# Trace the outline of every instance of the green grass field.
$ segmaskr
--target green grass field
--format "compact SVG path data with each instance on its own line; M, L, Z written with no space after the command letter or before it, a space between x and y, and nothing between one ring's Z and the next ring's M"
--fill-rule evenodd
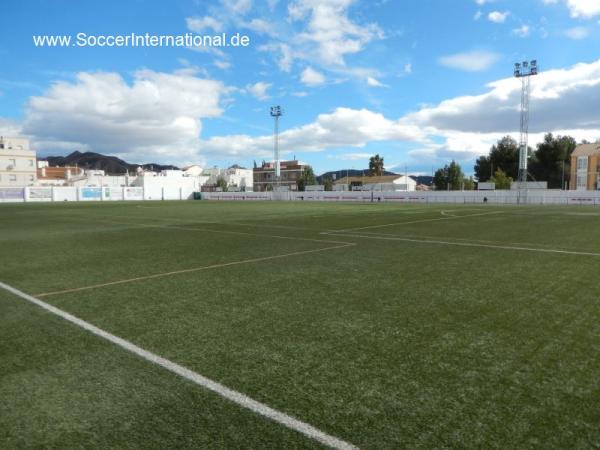
M581 207L500 207L496 206L215 202L148 202L136 203L0 204L0 281L55 306L98 327L361 448L598 448L600 444L600 209ZM322 448L320 443L242 407L90 333L5 290L0 290L0 448Z

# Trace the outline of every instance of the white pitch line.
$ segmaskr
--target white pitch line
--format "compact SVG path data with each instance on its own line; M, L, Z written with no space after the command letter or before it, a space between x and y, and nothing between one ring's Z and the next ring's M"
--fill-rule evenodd
M42 293L34 294L38 297L45 297L76 292L110 286L140 281L165 277L175 275L201 271L214 269L238 265L253 263L271 260L314 253L357 245L354 243L344 243L339 245L321 248L268 256L211 265L166 272L118 280L80 287ZM321 242L337 242L335 241L318 241Z
M309 438L335 449L357 449L354 445L326 433L316 428L311 425L270 407L243 394L176 363L144 349L124 339L112 334L62 310L4 283L0 281L0 288L36 305L57 316L90 332L95 335L108 341L146 360L182 377L223 397L242 407L300 433Z
M425 219L413 221L405 222L398 222L379 225L375 225L362 227L352 228L340 230L330 230L336 232L345 232L358 231L367 229L389 227L391 226L415 224L429 222L458 219L481 216L489 215L498 214L504 213L504 211L494 211L488 212L475 214L471 214L459 216L446 216L439 218Z
M348 244L348 242L298 237L292 236L270 235L228 230L217 230L202 228L192 228L174 225L144 224L129 222L123 222L106 219L98 219L98 221L120 224L130 225L134 227L149 228L157 228L171 230L182 230L196 232L202 232L224 234L228 234L250 236L259 237L267 239L269 238L289 240L303 241L324 243L343 244Z
M486 248L508 250L558 254L600 257L600 253L578 251L574 251L554 249L544 249L540 248L516 246L498 245L448 241L419 239L412 238L394 237L383 235L375 235L355 234L343 232L323 232L320 234L331 235L337 235L345 237L351 237L369 239L387 240L408 242L430 244Z
M365 234L374 236L410 238L411 239L436 240L443 240L447 239L459 242L475 243L494 244L516 246L524 246L535 247L536 243L526 242L514 242L508 241L488 240L469 238L446 237L442 236L420 235L419 236L413 235L401 235L390 233L372 232L364 231ZM545 247L550 247L546 244L536 244ZM563 248L555 250L570 250L567 248ZM335 233L327 233L329 232L320 234L326 234L335 235ZM344 236L343 232L340 236ZM579 250L571 250L574 251L581 251Z

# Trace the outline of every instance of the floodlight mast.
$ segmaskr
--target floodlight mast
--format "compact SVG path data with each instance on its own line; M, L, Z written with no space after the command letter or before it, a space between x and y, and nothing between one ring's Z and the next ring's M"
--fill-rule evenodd
M279 119L283 114L282 107L278 105L276 106L272 106L270 110L270 114L274 119L274 149L275 171L275 177L278 182L280 178L280 167L279 144Z
M530 77L538 74L538 69L537 60L532 60L514 64L514 77L520 78L522 87L521 94L520 121L519 159L518 182L523 183L527 182L528 150L529 109L530 93Z

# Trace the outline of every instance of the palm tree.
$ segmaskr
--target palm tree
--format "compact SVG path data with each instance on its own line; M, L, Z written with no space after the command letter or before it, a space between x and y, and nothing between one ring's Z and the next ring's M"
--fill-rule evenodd
M371 175L374 176L379 176L383 175L384 171L384 160L379 154L375 154L377 155L372 156L369 161L369 170Z

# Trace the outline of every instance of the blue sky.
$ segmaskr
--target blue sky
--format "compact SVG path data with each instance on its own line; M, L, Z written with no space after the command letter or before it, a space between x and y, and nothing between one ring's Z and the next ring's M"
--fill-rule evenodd
M119 156L129 161L228 166L235 163L248 166L272 157L270 105L281 105L285 112L281 122L281 143L285 158L296 157L313 165L317 173L335 169L366 167L370 154L383 154L387 168L425 174L455 158L471 174L474 159L505 133L517 136L520 82L511 77L513 62L537 57L542 73L532 81L531 145L548 131L595 141L600 133L600 0L438 0L410 1L318 0L126 1L4 0L0 38L0 135L28 135L40 155L90 150ZM35 47L32 35L127 35L132 33L158 35L211 34L247 34L251 43L243 48Z

